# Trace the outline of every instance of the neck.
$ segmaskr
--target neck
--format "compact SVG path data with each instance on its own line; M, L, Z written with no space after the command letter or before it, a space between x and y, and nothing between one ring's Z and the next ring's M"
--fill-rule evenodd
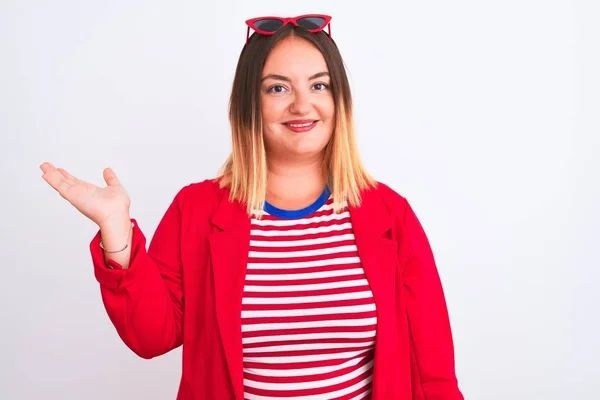
M321 194L327 182L327 180L323 173L322 164L322 160L320 157L312 160L306 160L304 163L286 164L273 160L269 160L268 165L267 190L267 201L277 207L285 209L300 209L313 203Z

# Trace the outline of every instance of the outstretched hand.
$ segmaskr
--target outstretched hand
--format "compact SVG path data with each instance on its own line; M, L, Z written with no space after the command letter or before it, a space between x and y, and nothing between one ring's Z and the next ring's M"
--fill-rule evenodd
M77 178L62 168L57 168L49 162L45 162L39 166L43 173L42 178L65 199L84 215L101 227L105 224L114 219L119 219L128 218L129 213L130 201L129 195L125 189L121 184L115 173L109 168L103 169L103 176L107 186L105 187L100 187Z

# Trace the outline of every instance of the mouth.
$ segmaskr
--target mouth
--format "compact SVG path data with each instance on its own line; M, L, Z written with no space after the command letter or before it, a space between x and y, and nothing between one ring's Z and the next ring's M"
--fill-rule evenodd
M295 120L293 121L289 121L282 124L285 126L290 130L296 133L306 132L309 131L315 127L318 122L318 120Z

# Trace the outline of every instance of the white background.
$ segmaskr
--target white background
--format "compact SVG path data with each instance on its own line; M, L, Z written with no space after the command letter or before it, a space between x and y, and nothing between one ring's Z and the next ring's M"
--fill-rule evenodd
M362 155L371 173L409 199L431 239L446 292L455 337L457 372L465 397L478 400L593 399L600 393L599 303L600 175L600 55L600 8L597 1L521 0L487 1L367 2L279 1L39 1L3 0L0 5L0 149L2 193L0 308L0 399L174 399L180 374L180 349L150 361L139 359L122 344L104 311L87 247L97 229L40 179L39 163L48 160L78 176L101 185L103 167L113 167L133 198L132 213L149 237L177 191L186 184L214 176L230 150L227 102L237 59L246 37L245 19L263 15L292 16L312 12L332 14L332 33L346 59L356 104L356 120Z

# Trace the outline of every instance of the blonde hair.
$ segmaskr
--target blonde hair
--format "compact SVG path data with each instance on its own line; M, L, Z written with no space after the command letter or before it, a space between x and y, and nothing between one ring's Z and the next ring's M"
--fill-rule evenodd
M334 212L340 212L345 201L351 206L358 207L361 202L360 191L375 186L376 182L367 172L360 159L355 136L351 95L348 81L343 62L336 45L324 31L314 34L295 27L290 24L271 36L253 34L240 56L233 85L229 106L229 118L231 127L232 151L222 168L218 180L221 188L230 188L230 201L238 201L245 204L249 215L255 215L259 218L265 204L267 181L267 156L264 142L259 89L264 63L271 49L283 38L291 36L298 36L310 41L317 46L326 60L329 70L335 107L335 121L333 134L323 153L323 173L328 182L332 196Z

